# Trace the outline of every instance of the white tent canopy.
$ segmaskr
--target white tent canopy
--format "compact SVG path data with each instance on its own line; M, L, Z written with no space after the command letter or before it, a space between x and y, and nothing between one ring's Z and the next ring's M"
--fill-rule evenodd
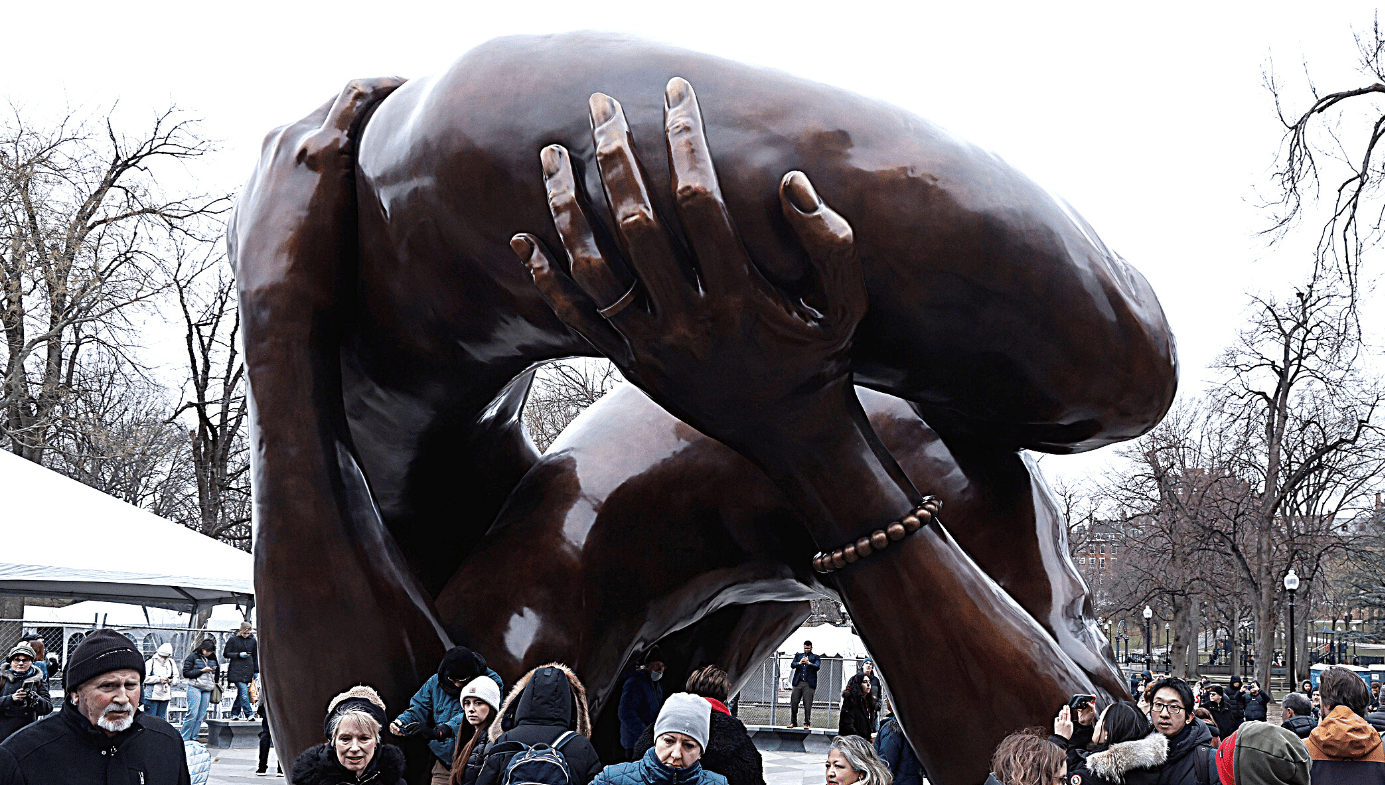
M18 531L25 527L45 535L24 548L6 548L0 555L0 594L124 602L191 612L216 604L253 604L253 560L249 554L119 500L0 449L0 531Z

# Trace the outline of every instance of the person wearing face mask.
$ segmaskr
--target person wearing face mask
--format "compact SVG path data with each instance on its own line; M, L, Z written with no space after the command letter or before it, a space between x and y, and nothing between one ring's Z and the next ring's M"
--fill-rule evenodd
M485 676L479 676L463 687L461 693L463 714L465 721L456 739L457 749L453 760L451 785L474 785L483 766L489 744L489 731L498 715L501 699L500 690L491 679Z
M351 785L357 783L369 783L373 785L405 785L405 756L398 747L382 742L381 733L387 715L384 701L373 688L361 685L339 694L330 701L324 723L325 743L308 749L296 758L291 769L291 781L296 785Z
M645 652L640 665L627 674L623 683L617 709L617 713L620 724L620 742L629 760L636 760L636 746L642 733L657 717L663 702L662 688L658 683L665 669L662 653L658 646L652 646Z
M488 668L485 659L479 654L463 646L457 646L446 652L436 672L415 693L408 708L389 725L390 732L396 736L415 736L425 738L434 757L431 768L431 785L447 785L451 780L455 739L464 721L461 694L462 688L479 676L491 677L498 689L503 689L503 683L498 674Z
M728 785L723 776L702 767L701 758L709 740L712 706L704 698L687 693L675 693L664 703L654 722L655 744L638 761L610 766L602 770L592 781L592 785Z

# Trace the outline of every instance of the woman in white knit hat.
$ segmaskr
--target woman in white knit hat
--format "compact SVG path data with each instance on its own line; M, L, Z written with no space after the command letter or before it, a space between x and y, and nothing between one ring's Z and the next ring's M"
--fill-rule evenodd
M463 687L460 693L462 707L465 720L458 735L452 767L451 781L453 785L474 785L483 766L487 749L489 731L499 711L501 697L499 688L490 676L478 676Z
M676 693L666 700L654 724L655 745L639 760L607 767L592 781L592 785L699 785L728 785L723 775L703 769L699 763L710 736L711 706L704 698L687 693Z

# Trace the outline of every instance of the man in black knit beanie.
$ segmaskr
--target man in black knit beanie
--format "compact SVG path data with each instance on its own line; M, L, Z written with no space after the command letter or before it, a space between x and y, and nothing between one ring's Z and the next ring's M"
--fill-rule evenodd
M138 711L144 671L144 659L128 638L110 629L100 629L87 635L69 658L64 677L65 696L60 711L12 735L0 745L0 784L63 785L74 783L141 783L145 785L189 785L190 778L180 735L163 720Z

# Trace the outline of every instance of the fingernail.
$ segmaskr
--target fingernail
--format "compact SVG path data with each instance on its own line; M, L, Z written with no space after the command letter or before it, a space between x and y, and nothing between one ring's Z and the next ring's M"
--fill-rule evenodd
M589 100L589 109L593 126L599 126L605 124L614 116L617 104L614 99L600 92L592 94Z
M805 174L800 171L793 171L785 177L785 192L791 204L802 213L812 213L818 210L821 205L821 200Z
M676 108L688 100L691 93L691 87L689 83L681 77L674 77L667 82L666 91L666 107L670 109Z
M534 253L535 247L533 242L527 237L521 234L513 236L510 243L512 249L523 263L527 266Z
M563 147L559 145L551 145L544 147L541 151L541 161L545 177L551 177L557 174L560 168L565 151Z

